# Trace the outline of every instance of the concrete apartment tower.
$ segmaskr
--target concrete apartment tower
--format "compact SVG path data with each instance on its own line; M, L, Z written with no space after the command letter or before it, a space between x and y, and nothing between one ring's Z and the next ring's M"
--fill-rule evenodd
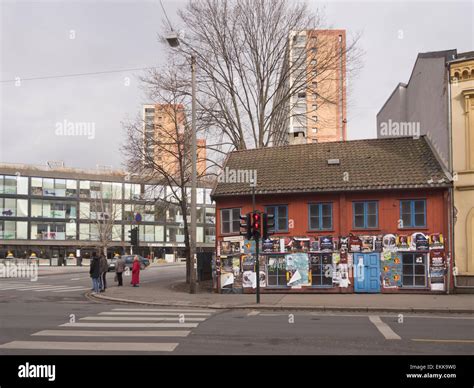
M178 144L184 144L185 129L186 121L184 106L180 104L150 104L143 107L144 138L143 142L145 161L153 158L155 165L158 164L169 174L174 174L179 172L176 156ZM204 176L206 168L206 139L197 139L197 177Z
M291 98L289 111L288 134L288 144L294 144L337 141L346 140L346 35L345 30L307 30L296 32L290 32L288 58L289 64L303 56L304 60L299 68L302 73L295 72L295 76L290 76L290 84L305 78L307 88Z

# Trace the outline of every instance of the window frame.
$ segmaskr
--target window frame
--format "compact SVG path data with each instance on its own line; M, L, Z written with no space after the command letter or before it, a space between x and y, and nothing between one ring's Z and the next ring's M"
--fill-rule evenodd
M289 230L289 211L288 204L279 204L275 205L266 205L265 208L265 213L269 214L269 208L274 208L274 213L273 211L274 219L274 231L277 233L287 233ZM280 208L281 207L285 207L286 209L286 216L285 229L280 229L279 226L279 218L280 218L278 214L279 212L278 208Z
M378 229L379 227L379 211L378 207L379 201L377 200L365 200L360 201L353 201L352 204L352 229L357 230L374 229ZM355 217L356 217L355 208L356 204L363 204L364 206L363 217L364 215L364 224L362 227L358 226L356 226ZM376 218L376 225L374 226L368 226L368 205L371 203L375 203L376 207L375 210L376 210L375 214Z
M402 288L407 288L424 289L428 287L428 270L429 272L428 263L429 258L427 253L423 253L407 252L403 252L401 256L402 272ZM424 269L424 285L416 285L415 283L416 277L421 277L421 275L417 275L415 270L415 266L420 264L415 261L417 256L421 255L424 259L423 265ZM409 266L413 267L412 268L412 274L407 276L412 278L412 285L405 285L405 273L404 269ZM409 255L413 257L413 263L409 264L405 264L404 257Z
M316 202L314 203L308 203L308 230L313 231L328 231L333 230L333 202ZM330 207L330 227L328 228L324 228L323 226L322 213L323 205L329 205ZM319 218L318 227L316 228L312 228L311 225L311 218L315 218L317 216L312 216L311 209L312 206L317 206L318 212L317 217Z
M401 199L399 204L400 214L400 220L402 220L402 227L398 229L424 228L428 227L427 226L427 203L426 199ZM423 202L423 214L424 218L423 225L416 225L415 220L416 220L415 205L416 202ZM403 220L403 211L402 213L403 204L408 202L410 205L410 213L409 211L410 219L410 224L407 226Z
M241 210L240 206L235 208L226 208L220 209L220 229L221 235L227 235L240 234L240 218ZM223 218L224 220L223 214L224 210L229 212L229 221L225 221L230 223L229 224L229 232L224 232L223 229L224 223ZM234 231L233 224L235 220L234 219L233 214L234 210L238 210L239 214L239 220L238 218L239 226L238 231Z

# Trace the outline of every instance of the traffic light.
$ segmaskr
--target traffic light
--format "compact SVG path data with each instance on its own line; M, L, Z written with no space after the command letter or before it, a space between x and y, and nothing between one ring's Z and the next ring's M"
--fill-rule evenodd
M240 221L241 219L240 226L240 235L245 236L245 240L250 240L252 236L251 217L251 213L247 213L245 216L240 215Z
M254 239L259 239L261 235L261 216L259 212L256 212L252 213L252 235Z
M268 239L270 235L275 233L274 229L275 225L274 215L266 213L263 213L263 222L262 235L262 239L264 240Z
M129 235L132 247L133 246L139 246L139 232L138 227L134 227L129 231Z

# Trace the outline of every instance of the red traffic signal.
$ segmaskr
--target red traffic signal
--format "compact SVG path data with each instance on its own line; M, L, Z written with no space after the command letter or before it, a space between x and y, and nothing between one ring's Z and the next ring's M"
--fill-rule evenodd
M252 213L252 236L256 239L260 238L261 234L261 216L259 212L256 212Z

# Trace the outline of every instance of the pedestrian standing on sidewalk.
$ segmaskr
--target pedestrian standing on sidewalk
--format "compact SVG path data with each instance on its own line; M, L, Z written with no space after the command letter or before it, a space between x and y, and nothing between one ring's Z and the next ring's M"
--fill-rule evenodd
M121 286L123 286L123 273L125 269L125 263L124 259L120 256L118 256L116 262L116 264L115 268L118 284L119 288Z
M100 264L99 259L96 254L94 251L90 262L90 276L92 279L93 289L93 293L99 293L100 291Z
M107 287L106 280L106 275L108 271L108 262L105 256L106 255L101 254L100 261L100 267L101 277L100 275L101 283L101 292L103 292L105 291Z
M139 285L140 266L140 262L138 256L135 256L134 259L132 267L132 278L131 283L133 286L134 287L138 287Z

